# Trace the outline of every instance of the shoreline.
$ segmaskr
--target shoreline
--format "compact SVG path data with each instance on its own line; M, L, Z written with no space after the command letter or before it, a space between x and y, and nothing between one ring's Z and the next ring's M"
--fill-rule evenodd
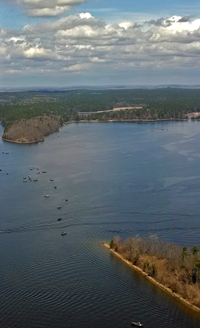
M105 248L106 248L113 254L119 258L129 266L136 271L141 274L145 277L152 283L169 294L173 297L177 299L193 310L197 312L200 312L200 308L192 304L188 301L178 294L172 291L171 289L160 283L158 281L151 277L145 272L142 269L135 265L131 262L123 258L124 257L112 249L110 248L109 244L105 243L102 243Z
M41 142L45 140L45 138L35 141L21 142L7 139L3 138L3 135L1 138L3 141L17 144L25 144L23 145L28 144L32 144Z
M188 119L154 119L156 120L151 119L147 120L143 119L132 119L122 120L118 120L112 119L114 120L106 120L102 121L94 120L89 120L71 121L67 123L109 123L111 122L122 123L126 122L124 123L148 123L157 122L161 122L182 121L191 121Z
M76 123L147 123L160 122L183 121L191 121L187 119L178 119L174 118L172 119L157 119L153 120L137 119L119 120L108 120L104 121L92 120L85 120L73 121L65 122L65 124L60 126L61 127L67 124ZM21 142L4 138L2 134L2 136L1 138L3 141L18 144L33 144L38 143L43 141L51 134L59 131L53 131L43 138L38 140L33 141Z

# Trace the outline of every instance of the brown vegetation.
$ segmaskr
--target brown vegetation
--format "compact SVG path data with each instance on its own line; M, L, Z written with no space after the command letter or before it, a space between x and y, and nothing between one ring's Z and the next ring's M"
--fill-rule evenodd
M185 247L181 248L174 244L158 240L157 236L152 236L148 238L129 238L125 241L122 241L119 237L115 237L110 243L110 248L122 256L122 258L128 261L139 268L149 276L155 279L159 283L169 288L172 292L177 294L194 306L200 308L200 292L199 277L200 263L199 250L197 246L194 246L190 251Z
M19 121L13 123L9 128L5 129L4 133L2 137L4 141L10 141L20 143L31 143L40 141L44 140L45 136L46 136L54 132L59 130L60 125L60 121L59 117L58 117L40 116L42 117L38 117L30 119L23 119Z

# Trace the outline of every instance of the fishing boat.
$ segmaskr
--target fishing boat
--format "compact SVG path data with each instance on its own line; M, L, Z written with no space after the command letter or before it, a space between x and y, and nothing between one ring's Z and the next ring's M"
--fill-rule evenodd
M139 327L143 327L143 324L139 322L132 322L132 326Z

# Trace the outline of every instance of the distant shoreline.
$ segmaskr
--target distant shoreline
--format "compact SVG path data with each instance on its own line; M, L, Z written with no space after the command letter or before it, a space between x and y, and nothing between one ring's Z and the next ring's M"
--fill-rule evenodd
M196 312L200 312L200 308L192 304L188 301L182 297L178 294L172 291L171 289L160 283L156 280L150 276L140 268L129 261L123 258L124 257L112 249L110 248L109 244L105 243L103 243L103 246L106 248L113 254L119 258L129 266L141 274L145 277L152 283L169 294L183 303L187 306L196 311Z
M172 119L154 119L156 120L150 119L149 120L143 119L136 119L118 120L114 120L116 119L110 120L101 120L103 121L95 120L84 120L68 122L69 123L109 123L111 122L122 123L126 122L124 123L143 123L160 122L165 122L170 121L168 122L175 121L191 121L187 119L179 119L174 118Z
M154 119L156 120L136 119L118 120L101 120L103 121L95 120L90 120L84 119L86 120L72 121L66 122L64 125L73 123L147 123L160 122L185 121L191 121L187 119L179 119L174 118L172 119ZM19 144L33 144L38 143L43 141L51 134L58 131L54 131L50 133L45 137L44 138L33 141L22 142L14 140L7 139L2 136L1 139L6 142L14 143ZM61 128L63 125L60 126Z

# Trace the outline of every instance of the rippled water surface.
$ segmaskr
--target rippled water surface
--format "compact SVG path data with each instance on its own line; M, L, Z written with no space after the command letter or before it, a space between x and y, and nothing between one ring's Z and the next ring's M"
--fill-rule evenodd
M147 236L155 234L160 238L190 247L200 242L200 122L170 122L165 123L133 124L129 123L73 124L67 125L47 138L45 142L33 145L17 145L0 141L0 229L0 328L68 327L123 328L130 326L131 321L142 321L145 327L169 328L180 327L200 328L200 316L150 284L102 247L102 241L110 241L116 234L124 238L131 236ZM67 236L60 236L66 230ZM33 179L22 179L29 176Z

